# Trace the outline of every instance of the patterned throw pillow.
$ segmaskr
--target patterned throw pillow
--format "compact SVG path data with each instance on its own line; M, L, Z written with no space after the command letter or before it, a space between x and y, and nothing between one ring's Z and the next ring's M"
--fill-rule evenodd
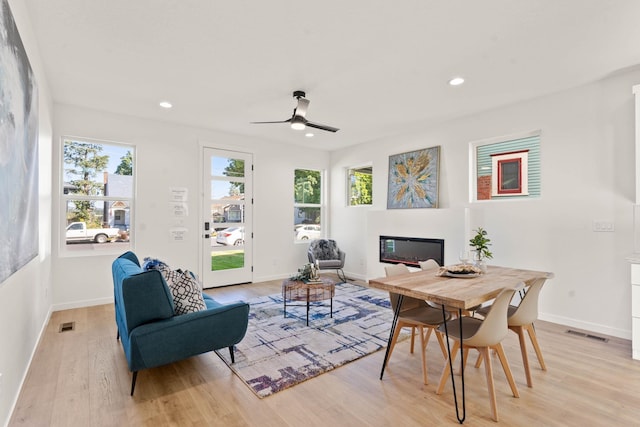
M198 281L196 275L189 271L173 270L162 260L145 257L142 269L147 270L155 269L160 271L166 282L172 294L175 308L174 311L175 315L179 315L199 311L206 309L206 305L202 295L202 286Z
M175 308L174 312L177 315L200 311L207 308L202 295L202 287L194 274L189 271L175 270L166 271L161 270L172 294Z

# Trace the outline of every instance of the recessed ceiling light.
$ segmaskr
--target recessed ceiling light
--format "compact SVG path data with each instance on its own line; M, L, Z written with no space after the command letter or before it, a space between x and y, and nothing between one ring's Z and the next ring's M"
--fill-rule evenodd
M314 136L314 134L313 133L309 132L304 135L308 138L310 138Z
M170 102L166 101L163 101L158 104L163 108L167 109L172 108L172 104Z
M452 86L457 86L463 84L465 80L461 77L455 77L449 80L449 84Z

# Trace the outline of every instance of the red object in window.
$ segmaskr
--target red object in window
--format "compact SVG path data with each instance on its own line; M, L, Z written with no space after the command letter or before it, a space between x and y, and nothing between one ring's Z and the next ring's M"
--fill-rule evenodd
M498 168L498 186L497 190L498 194L518 194L522 193L522 179L521 158L515 158L513 159L498 160L497 164Z

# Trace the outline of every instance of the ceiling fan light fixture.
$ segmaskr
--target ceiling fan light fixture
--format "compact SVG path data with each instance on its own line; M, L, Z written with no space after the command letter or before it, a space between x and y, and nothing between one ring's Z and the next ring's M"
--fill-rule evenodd
M306 126L303 119L299 117L294 117L291 122L291 128L295 130L303 130L307 127Z

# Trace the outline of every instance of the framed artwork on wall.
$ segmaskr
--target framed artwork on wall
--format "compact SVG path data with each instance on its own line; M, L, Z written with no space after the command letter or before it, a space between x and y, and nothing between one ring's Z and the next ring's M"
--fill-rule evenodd
M389 156L388 190L387 209L428 208L438 208L438 189L440 146L428 148Z
M35 77L9 7L7 0L0 0L0 219L0 280L0 284L38 255L39 242L38 223L38 97Z

